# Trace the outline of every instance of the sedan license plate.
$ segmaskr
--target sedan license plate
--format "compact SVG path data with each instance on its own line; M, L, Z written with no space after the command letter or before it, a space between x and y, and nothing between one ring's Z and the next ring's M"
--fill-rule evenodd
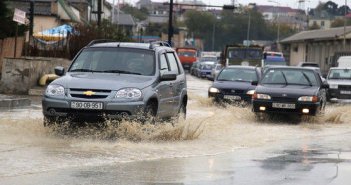
M295 109L296 107L296 105L294 104L278 103L273 103L272 106L273 108L288 109Z
M351 95L351 91L340 91L340 95L341 94Z
M225 95L224 94L224 99L231 100L241 100L241 97L239 96Z
M103 103L99 102L71 102L71 108L74 109L86 109L95 110L99 110L103 109Z

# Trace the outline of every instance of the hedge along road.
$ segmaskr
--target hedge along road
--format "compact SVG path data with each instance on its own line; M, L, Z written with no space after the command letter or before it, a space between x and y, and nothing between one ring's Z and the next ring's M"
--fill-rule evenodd
M328 105L325 115L311 119L304 119L298 124L288 118L282 117L262 122L257 122L250 109L231 106L223 107L214 106L207 96L207 90L211 82L187 76L190 99L188 106L188 116L186 121L179 123L174 127L168 123L153 125L141 125L137 123L123 122L116 127L116 123L108 122L106 128L86 127L71 128L66 126L50 128L43 128L40 101L28 108L23 109L1 110L0 115L0 184L235 184L348 184L351 180L350 174L351 146L349 142L351 138L351 113L349 105Z

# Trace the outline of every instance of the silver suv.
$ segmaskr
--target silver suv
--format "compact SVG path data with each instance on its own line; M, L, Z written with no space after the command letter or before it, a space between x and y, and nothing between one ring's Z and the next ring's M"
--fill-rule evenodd
M44 117L44 126L62 120L85 122L109 119L132 118L141 119L169 118L182 115L185 119L187 102L187 89L185 73L175 51L162 42L156 42L148 44L144 43L128 43L112 42L92 41L89 45L83 48L74 59L66 73L63 67L55 67L55 73L59 76L63 76L49 84L42 100L42 104Z

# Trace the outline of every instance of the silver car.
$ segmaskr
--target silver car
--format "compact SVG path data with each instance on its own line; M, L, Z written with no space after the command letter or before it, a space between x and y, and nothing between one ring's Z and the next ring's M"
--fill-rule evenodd
M214 80L218 75L221 70L223 69L223 65L218 63L217 64L216 63L212 69L210 77L210 79Z
M74 122L82 122L95 121L110 119L133 118L144 121L147 120L156 120L153 118L168 118L181 115L185 117L188 95L185 74L177 55L173 49L160 43L143 44L139 43L122 43L116 42L100 43L95 40L79 52L65 74L63 67L55 67L55 73L61 77L49 84L42 100L42 104L44 117L44 126L60 120L68 120Z
M333 67L335 68L330 68L329 73L327 77L327 82L329 85L329 87L327 95L328 100L333 102L346 101L350 101L351 99L351 68L339 67Z

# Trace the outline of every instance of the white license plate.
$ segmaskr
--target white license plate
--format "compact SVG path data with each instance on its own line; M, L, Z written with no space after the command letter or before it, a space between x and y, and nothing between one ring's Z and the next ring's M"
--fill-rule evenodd
M340 91L340 94L344 94L351 95L351 91Z
M99 110L103 109L103 103L99 102L71 102L71 108L74 109L86 109L95 110Z
M272 106L274 108L289 109L295 109L296 107L296 105L294 104L280 103L273 103Z
M224 95L224 99L231 100L241 100L241 98L242 97L238 96Z

